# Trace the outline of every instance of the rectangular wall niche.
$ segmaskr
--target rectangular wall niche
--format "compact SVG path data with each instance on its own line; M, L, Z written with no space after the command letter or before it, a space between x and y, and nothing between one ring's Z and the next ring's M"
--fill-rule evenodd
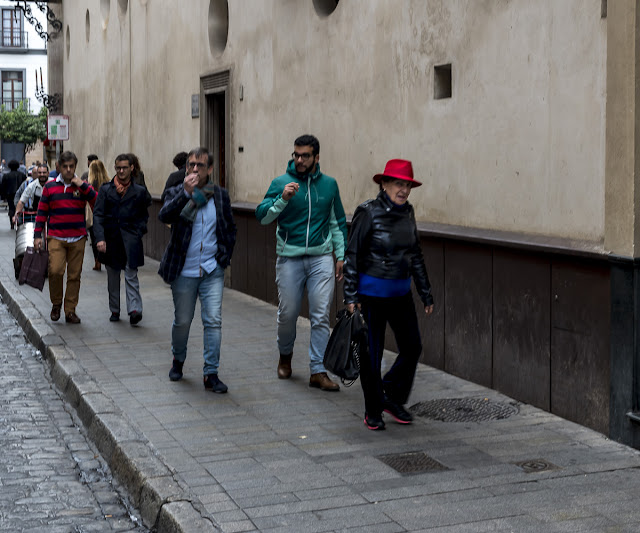
M449 64L438 65L434 67L434 98L439 99L452 98L452 66L450 62Z

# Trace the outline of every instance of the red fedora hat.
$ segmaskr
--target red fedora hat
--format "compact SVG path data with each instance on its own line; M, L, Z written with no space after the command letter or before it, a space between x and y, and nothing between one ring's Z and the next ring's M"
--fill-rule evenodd
M413 174L413 170L411 161L400 159L392 159L387 162L383 173L374 175L373 181L379 184L384 177L404 180L410 182L412 188L422 185L422 183L414 179Z

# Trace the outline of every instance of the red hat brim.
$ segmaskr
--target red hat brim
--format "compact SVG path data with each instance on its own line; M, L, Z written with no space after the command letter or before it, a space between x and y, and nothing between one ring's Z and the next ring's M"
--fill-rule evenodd
M377 174L373 176L373 181L379 185L384 177L394 179L398 179L410 182L412 188L418 187L422 185L422 183L412 178L410 178L404 175L393 175L389 173L387 174Z

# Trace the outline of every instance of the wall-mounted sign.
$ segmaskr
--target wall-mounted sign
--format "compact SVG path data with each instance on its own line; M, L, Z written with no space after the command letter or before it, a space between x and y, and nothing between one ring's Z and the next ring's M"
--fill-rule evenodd
M191 97L191 114L192 118L199 118L199 94L192 94Z
M47 135L49 140L58 140L65 141L69 139L69 116L65 115L49 115L47 121L47 129L48 133Z

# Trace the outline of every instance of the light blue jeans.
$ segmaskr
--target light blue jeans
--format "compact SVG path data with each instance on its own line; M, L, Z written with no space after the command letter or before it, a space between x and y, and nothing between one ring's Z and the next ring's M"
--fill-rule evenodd
M218 374L221 340L221 330L222 320L221 315L224 284L224 269L218 266L213 272L198 278L179 276L171 285L174 304L174 321L172 325L172 354L177 361L184 362L187 354L187 345L190 328L195 311L196 299L200 298L203 332L204 360L203 375Z
M330 334L330 323L329 318L330 306L333 300L335 281L335 265L331 254L317 256L285 257L278 256L276 264L276 280L279 298L277 344L281 354L292 354L296 335L296 323L300 312L304 289L307 288L311 329L309 352L311 374L326 372L323 363L324 354Z

